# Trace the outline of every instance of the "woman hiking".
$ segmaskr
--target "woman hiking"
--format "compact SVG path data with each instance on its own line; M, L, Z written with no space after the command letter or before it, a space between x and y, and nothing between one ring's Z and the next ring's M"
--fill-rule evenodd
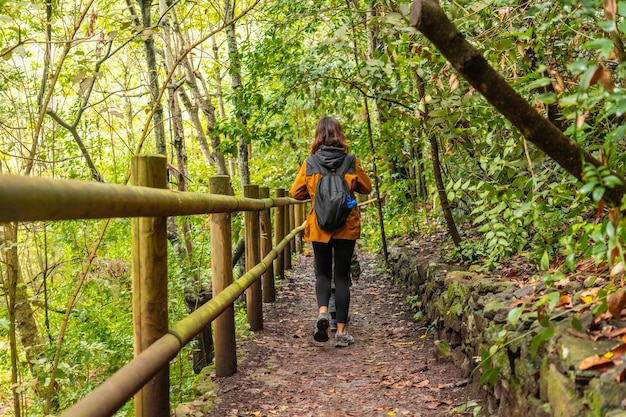
M318 311L314 335L314 339L319 342L329 341L328 332L330 317L328 309L331 292L331 283L334 277L337 326L335 341L335 347L347 347L355 341L347 330L347 325L350 300L350 265L356 241L360 236L361 225L359 207L352 203L353 207L349 212L344 224L332 230L320 227L315 212L315 196L318 183L326 171L336 172L343 164L348 155L349 148L343 131L339 123L335 118L327 116L322 118L317 125L309 156L301 166L290 191L292 197L299 200L311 199L313 204L308 214L304 235L304 240L312 243L314 254L316 281L315 288ZM359 159L351 155L344 176L350 192L349 200L354 201L354 193L369 194L372 189L371 180L362 167Z

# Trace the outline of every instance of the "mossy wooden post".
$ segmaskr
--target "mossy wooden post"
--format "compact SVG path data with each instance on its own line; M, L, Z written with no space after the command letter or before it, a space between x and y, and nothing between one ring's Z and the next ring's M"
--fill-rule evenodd
M133 291L132 295L134 328L134 352L136 356L157 340L168 332L167 261L167 248L166 217L140 217L132 220L132 250L133 256L132 271ZM135 395L135 417L169 417L169 366L165 367ZM167 188L167 158L161 155L140 155L132 158L131 166L132 184L156 188Z
M255 267L260 261L260 231L259 212L255 211L246 211L244 215L245 229L245 256L246 270L248 271ZM258 278L246 291L247 320L250 326L250 330L255 331L263 330L262 293L261 277ZM244 197L258 199L259 197L259 189L258 185L249 184L244 186Z
M212 275L212 289L214 297L233 282L231 242L231 213L212 213L211 218L211 253ZM225 377L233 374L237 371L234 308L231 304L223 313L214 320L214 333L215 371L217 377ZM211 194L227 194L230 188L229 177L225 175L220 175L209 178L210 190Z
M292 230L291 223L291 211L292 205L287 205L289 206L285 206L284 213L284 235L288 235ZM290 241L289 244L285 245L284 254L284 270L290 270L292 265L291 264L291 257L292 251L291 246L294 241Z
M260 240L261 259L263 259L272 251L272 225L270 207L260 212ZM273 262L271 262L262 277L262 288L263 302L268 303L274 302L276 298L275 290L274 273ZM259 199L269 198L270 194L269 187L261 186L259 189Z
M297 204L299 205L295 205L294 218L294 222L296 226L300 226L302 224L303 220L303 215L302 208L303 204ZM297 253L298 253L302 252L303 246L302 238L300 233L298 233L295 238L295 249Z
M284 224L285 216L284 214L285 208L284 206L277 206L275 209L275 247L284 239L285 233L285 222ZM281 280L284 279L284 270L285 272L284 263L284 250L277 253L277 257L275 261L275 273ZM284 188L279 188L275 190L275 195L277 199L284 197L286 193Z
M298 207L294 204L289 205L289 222L290 220L289 230L293 230L295 227L295 219L296 207ZM293 253L297 253L297 239L292 239L290 243L291 252Z

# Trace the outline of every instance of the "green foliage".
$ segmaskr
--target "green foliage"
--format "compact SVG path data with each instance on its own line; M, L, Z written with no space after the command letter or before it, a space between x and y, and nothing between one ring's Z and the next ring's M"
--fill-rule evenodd
M468 402L461 405L457 407L453 410L455 413L464 413L468 411L469 410L471 410L471 415L474 417L481 415L482 408L479 404L474 401L468 401Z
M413 317L415 320L419 320L422 318L423 314L421 310L422 302L419 295L414 295L410 296L407 296L405 302L409 305L412 310L415 310L415 314L414 312Z

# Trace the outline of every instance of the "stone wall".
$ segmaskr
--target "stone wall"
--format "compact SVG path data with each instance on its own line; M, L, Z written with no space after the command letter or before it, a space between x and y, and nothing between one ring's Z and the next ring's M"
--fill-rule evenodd
M408 294L418 296L424 320L435 328L436 340L434 349L437 354L450 359L462 369L476 387L484 370L477 368L484 350L495 349L490 361L491 368L500 368L493 384L483 384L481 389L488 392L486 404L482 404L486 415L513 417L545 416L568 417L626 417L626 382L615 382L619 374L626 374L626 364L602 373L598 371L579 371L578 366L583 359L593 354L601 354L621 343L613 341L590 341L569 335L571 317L552 318L549 327L554 328L554 335L533 350L532 344L534 336L546 330L535 320L519 320L514 329L506 318L518 299L540 292L539 286L519 288L517 282L504 278L465 271L445 264L412 248L396 244L390 251L390 264L395 278L404 285ZM591 313L579 317L584 326L592 320Z

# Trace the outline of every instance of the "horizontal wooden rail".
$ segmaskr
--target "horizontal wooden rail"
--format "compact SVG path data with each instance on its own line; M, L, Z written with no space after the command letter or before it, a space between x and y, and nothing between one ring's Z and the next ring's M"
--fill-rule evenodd
M12 175L0 175L0 222L50 220L92 219L130 217L155 217L234 212L244 210L259 211L272 207L286 206L293 203L297 201L290 198L269 198L257 199L234 196L183 192L145 187L91 182L75 180L53 179Z
M108 417L112 415L137 393L159 370L166 366L189 341L217 317L266 271L271 263L298 233L304 230L305 223L291 232L258 264L208 302L170 328L169 333L160 338L82 399L60 415L60 417Z

